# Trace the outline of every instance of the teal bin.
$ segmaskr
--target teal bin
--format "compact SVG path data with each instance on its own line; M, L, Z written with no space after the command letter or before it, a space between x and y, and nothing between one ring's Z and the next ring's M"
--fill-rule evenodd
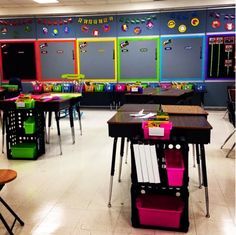
M35 118L34 117L30 117L28 118L24 121L23 125L25 132L25 134L34 134L36 130Z
M36 143L18 143L18 144L11 146L11 150L12 158L19 159L35 159L37 152Z

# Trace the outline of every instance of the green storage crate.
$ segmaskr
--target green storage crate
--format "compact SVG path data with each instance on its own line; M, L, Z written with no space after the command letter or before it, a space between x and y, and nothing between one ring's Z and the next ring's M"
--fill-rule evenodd
M17 91L18 89L18 85L4 84L1 85L1 86L9 91Z
M36 143L18 143L18 144L11 146L11 150L12 158L21 159L34 159L36 156L37 152Z
M25 99L23 100L17 100L16 103L16 108L19 109L30 109L35 107L35 100L33 99Z
M103 92L105 87L105 84L95 84L95 89L94 87L95 92Z
M36 130L35 119L34 117L30 117L28 118L24 121L23 125L25 132L25 134L34 134Z
M62 85L60 84L54 84L53 87L53 91L56 92L61 92L62 90Z

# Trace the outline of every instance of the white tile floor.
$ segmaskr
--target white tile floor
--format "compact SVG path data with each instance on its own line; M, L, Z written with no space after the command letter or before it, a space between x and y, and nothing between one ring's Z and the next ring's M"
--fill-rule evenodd
M123 166L122 183L117 183L117 173L115 178L111 208L107 208L109 179L112 148L112 140L108 135L107 120L116 112L105 110L83 110L82 122L83 128L83 135L79 136L79 126L76 121L76 143L72 146L69 123L65 118L61 120L63 155L59 155L55 123L51 129L51 144L46 146L46 154L35 161L15 160L8 160L3 153L0 157L0 168L10 168L17 171L18 175L16 180L6 185L1 192L1 196L10 204L25 222L25 227L16 224L14 231L16 235L46 235L50 234L61 235L158 235L180 234L179 233L158 230L140 229L132 228L130 221L130 163ZM225 155L233 142L233 137L223 151L219 148L233 128L226 118L223 118L225 112L210 110L208 120L213 127L211 140L211 144L206 147L210 203L210 218L205 218L205 208L204 189L198 189L198 179L197 168L192 168L192 157L190 157L190 197L189 203L190 211L190 225L188 234L201 235L229 235L236 234L235 203L235 151L231 153L230 158L226 159ZM1 212L8 221L13 220L7 211L0 207ZM7 234L2 224L0 222L0 235ZM190 147L190 156L192 151ZM117 167L116 174L118 170L118 162Z

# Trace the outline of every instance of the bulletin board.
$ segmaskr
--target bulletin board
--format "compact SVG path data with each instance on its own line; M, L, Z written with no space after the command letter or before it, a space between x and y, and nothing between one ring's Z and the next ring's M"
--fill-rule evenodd
M61 79L61 75L64 74L72 74L76 73L76 56L75 52L76 46L76 40L58 40L54 41L50 40L39 40L37 43L37 52L38 58L39 56L37 67L38 65L38 77L43 80L56 80Z
M207 36L207 64L206 62L207 68L207 79L211 80L215 80L228 79L232 80L235 79L235 35L224 35L220 34L222 35L211 35Z
M141 38L119 38L118 41L118 81L127 82L144 81L148 82L153 81L157 82L159 78L159 37L143 37Z
M204 48L204 36L199 36L195 35L193 36L171 36L161 37L160 48L161 46L161 81L198 81L204 79Z
M0 52L1 64L0 68L2 68L3 78L5 80L7 80L12 77L17 77L23 80L35 80L36 78L36 73L35 50L35 41L26 41L18 40L16 41L1 41L0 46Z
M78 52L78 72L84 74L86 80L105 81L115 81L117 78L117 70L116 65L117 61L116 42L116 38L106 38L100 39L102 38L94 39L88 38L86 39L81 39L77 40Z

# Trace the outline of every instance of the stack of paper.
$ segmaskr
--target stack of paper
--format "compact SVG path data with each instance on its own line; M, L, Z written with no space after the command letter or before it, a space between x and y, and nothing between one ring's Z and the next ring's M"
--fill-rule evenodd
M154 145L133 145L134 151L134 156L138 182L153 183L160 183L160 177L157 159L155 147Z

